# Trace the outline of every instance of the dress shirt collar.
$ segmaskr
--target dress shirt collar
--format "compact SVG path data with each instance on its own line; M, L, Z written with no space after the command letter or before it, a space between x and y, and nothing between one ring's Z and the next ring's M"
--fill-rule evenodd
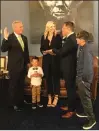
M68 36L65 36L61 39L64 39Z
M75 32L72 32L68 35L63 37L62 39L68 38L68 37L74 33Z
M21 36L19 35L18 34L14 32L14 33L16 37Z
M71 32L71 33L67 35L67 38L71 35L75 33L73 32Z

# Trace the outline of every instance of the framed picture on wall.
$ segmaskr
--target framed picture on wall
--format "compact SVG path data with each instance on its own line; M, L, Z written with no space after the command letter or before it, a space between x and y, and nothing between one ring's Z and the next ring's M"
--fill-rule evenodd
M92 1L76 1L64 0L52 1L42 0L44 1L39 0L37 1L29 1L29 5L30 21L30 32L31 44L40 44L40 42L41 36L42 36L45 29L46 22L51 20L54 21L56 23L57 29L58 30L60 31L62 27L62 24L67 21L73 21L75 24L75 31L78 32L83 29L85 29L93 33L93 6Z

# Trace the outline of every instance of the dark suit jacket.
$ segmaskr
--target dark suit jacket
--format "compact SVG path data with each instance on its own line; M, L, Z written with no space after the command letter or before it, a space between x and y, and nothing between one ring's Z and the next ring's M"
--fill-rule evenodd
M28 46L28 42L26 36L22 35L21 36L23 40L25 49L24 48L24 53L19 42L17 39L17 38L14 33L13 33L9 35L8 40L3 39L1 48L2 52L4 52L8 51L8 69L11 73L11 71L14 72L19 72L26 68L26 67L29 62L29 57Z
M47 54L48 55L43 55L42 67L43 66L44 75L47 77L49 73L51 73L49 70L49 65L51 68L51 70L54 76L58 76L60 73L60 56L54 56ZM42 36L41 41L41 45L40 50L42 54L43 54L43 51L48 50L53 48L60 49L62 46L62 42L61 44L62 40L60 34L55 35L57 36L53 36L50 47L49 45L49 41L46 37L46 39L44 39L44 35Z
M64 40L64 44L62 48L60 50L54 49L53 50L54 53L61 56L61 69L63 73L63 74L65 77L66 78L71 78L69 79L74 78L75 78L76 74L76 70L77 56L77 49L78 45L77 47L76 35L74 34L71 35Z
M79 52L77 66L77 77L78 75L77 79L82 81L92 83L94 71L93 73L93 53L91 49L91 44L87 43L83 46L79 48L81 48Z

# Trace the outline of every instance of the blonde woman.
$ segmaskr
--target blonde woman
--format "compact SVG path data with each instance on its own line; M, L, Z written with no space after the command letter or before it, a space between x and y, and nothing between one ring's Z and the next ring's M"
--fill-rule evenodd
M60 88L60 57L53 54L51 55L47 53L47 50L54 48L60 49L62 45L61 42L62 42L61 38L59 34L57 34L56 27L55 23L52 21L48 21L45 28L44 34L41 38L41 45L40 50L43 55L43 68L44 74L46 81L48 89L48 102L47 106L50 107L55 107L57 105L59 92Z

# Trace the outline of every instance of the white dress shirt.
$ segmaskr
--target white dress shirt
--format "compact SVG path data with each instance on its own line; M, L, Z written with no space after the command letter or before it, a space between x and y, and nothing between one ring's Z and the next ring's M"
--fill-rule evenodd
M71 35L75 33L73 32L71 32L71 33L67 35L67 38Z
M21 36L19 35L14 32L14 33L16 37Z
M75 32L72 32L66 36L65 35L62 39L68 38L68 37L74 33Z
M43 71L42 68L38 66L39 67L33 67L33 66L29 69L28 74L28 78L30 78L30 76L36 73L38 73L42 75L42 77L32 77L31 80L31 85L38 86L40 86L42 82L42 78L44 74L43 75Z

